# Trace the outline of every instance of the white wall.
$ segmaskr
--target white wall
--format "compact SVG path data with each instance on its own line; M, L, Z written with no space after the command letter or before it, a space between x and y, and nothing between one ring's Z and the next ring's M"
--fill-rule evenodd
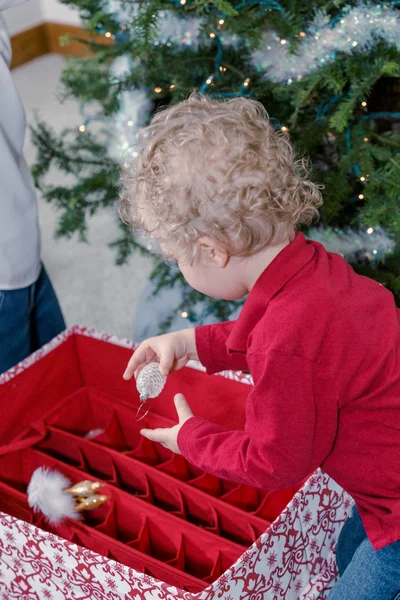
M45 21L78 25L81 23L77 10L62 4L56 0L30 0L21 4L5 10L3 14L5 18L10 34L13 35L20 32L35 26Z
M62 4L56 0L40 0L41 4L41 8L43 19L43 21L49 22L53 22L70 24L79 26L81 23L77 9L71 7L66 5Z
M40 0L29 0L31 1L7 9L2 13L5 18L9 31L10 35L13 35L20 32L35 26L42 22L43 22L41 6Z

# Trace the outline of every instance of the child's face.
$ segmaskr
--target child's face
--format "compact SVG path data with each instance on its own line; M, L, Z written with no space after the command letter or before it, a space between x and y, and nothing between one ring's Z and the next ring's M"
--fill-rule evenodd
M234 273L231 273L231 269L221 269L212 265L191 265L178 263L180 269L185 279L189 284L192 287L203 294L217 299L230 300L236 300L245 296L248 292L239 280L235 279Z
M248 292L241 276L242 271L239 258L229 257L223 252L219 252L214 248L207 245L201 248L201 254L196 260L194 264L178 260L178 265L185 279L189 284L192 287L203 294L217 299L230 300L236 300L245 296Z

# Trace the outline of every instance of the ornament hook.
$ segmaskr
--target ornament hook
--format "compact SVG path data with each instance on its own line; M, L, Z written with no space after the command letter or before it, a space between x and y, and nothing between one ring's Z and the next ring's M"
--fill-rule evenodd
M149 412L151 403L145 397L142 401L142 395L140 399L141 401L137 411L135 419L137 423L138 422L145 418ZM146 409L144 413L140 414L142 413L144 409Z

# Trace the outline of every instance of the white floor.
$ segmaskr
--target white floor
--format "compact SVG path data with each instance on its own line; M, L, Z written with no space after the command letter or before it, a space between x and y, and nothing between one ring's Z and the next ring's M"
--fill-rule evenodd
M131 338L136 307L151 270L151 262L138 255L131 256L129 264L122 267L115 265L115 252L107 244L118 236L116 211L103 211L90 220L89 244L82 243L75 239L54 238L58 217L54 206L47 204L39 197L40 220L42 235L42 257L57 293L68 325L79 324L121 336ZM57 131L81 123L78 104L72 100L61 105L56 94L65 60L57 55L46 55L13 70L13 76L25 106L28 124L33 121L35 111ZM26 143L26 157L30 166L36 156L28 131ZM54 171L49 181L62 183L64 176Z

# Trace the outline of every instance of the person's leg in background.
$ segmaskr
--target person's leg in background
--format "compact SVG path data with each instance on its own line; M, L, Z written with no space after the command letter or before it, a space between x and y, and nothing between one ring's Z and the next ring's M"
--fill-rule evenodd
M0 373L4 372L22 360L29 355L31 350L30 313L30 300L29 293L30 287L13 290L0 290Z
M32 308L30 320L31 324L31 353L41 347L55 337L65 329L65 323L57 297L44 266L43 265L38 279L33 286Z
M328 596L327 600L400 600L400 541L375 552L366 534L358 510L354 506L340 533L336 551L337 561L340 577Z
M49 341L65 329L65 324L55 292L43 266L38 280L30 286L22 289L0 291L0 374L12 367Z

